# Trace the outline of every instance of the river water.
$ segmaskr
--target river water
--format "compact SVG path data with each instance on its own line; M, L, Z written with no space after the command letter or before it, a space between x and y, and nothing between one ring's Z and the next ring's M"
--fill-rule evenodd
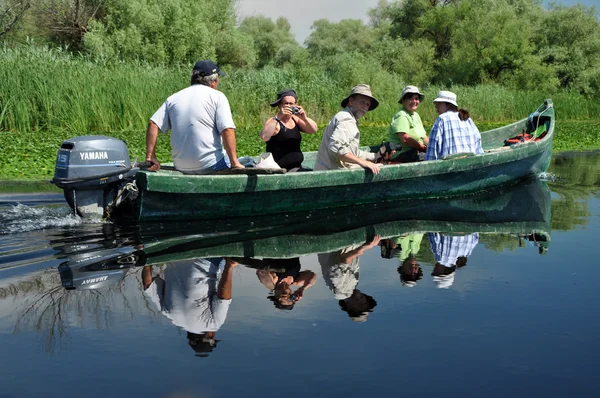
M600 152L557 154L544 181L530 181L495 192L454 201L402 202L283 217L277 220L231 220L218 223L155 224L129 227L84 222L71 215L59 191L28 192L20 188L0 193L0 331L2 342L0 397L125 396L166 397L262 397L274 394L290 397L321 396L357 397L390 395L467 397L552 396L597 397L600 383L596 370L600 349L596 336L600 311L598 265L600 226Z

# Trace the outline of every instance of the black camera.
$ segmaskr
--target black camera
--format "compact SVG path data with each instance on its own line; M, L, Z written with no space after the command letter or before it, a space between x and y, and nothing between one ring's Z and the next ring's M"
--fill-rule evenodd
M383 142L380 147L379 152L382 158L384 159L387 157L394 151L400 150L402 147L402 145L389 142Z
M294 115L298 115L300 111L300 108L295 106L294 105L291 109L291 110Z

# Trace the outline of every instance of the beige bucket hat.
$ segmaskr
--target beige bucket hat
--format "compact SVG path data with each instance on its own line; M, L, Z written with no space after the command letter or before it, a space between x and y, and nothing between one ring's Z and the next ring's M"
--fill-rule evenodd
M374 97L372 95L371 89L369 85L365 84L359 84L352 88L350 95L344 99L341 103L341 107L344 108L348 105L349 98L353 95L358 94L366 96L372 99L371 107L370 105L369 110L370 111L374 110L379 105L379 101Z
M423 93L420 92L417 86L416 86L409 85L404 88L402 92L399 100L398 103L401 103L403 98L408 94L418 94L420 97L420 101L423 101L424 97L425 97Z

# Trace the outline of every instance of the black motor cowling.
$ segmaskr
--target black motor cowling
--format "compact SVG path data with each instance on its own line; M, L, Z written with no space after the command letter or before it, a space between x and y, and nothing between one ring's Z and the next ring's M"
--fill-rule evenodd
M122 140L105 136L83 136L65 140L62 144L58 152L53 183L64 190L65 198L73 210L82 217L102 218L107 206L114 200L120 189L127 183L132 181L139 168L132 167L126 144Z

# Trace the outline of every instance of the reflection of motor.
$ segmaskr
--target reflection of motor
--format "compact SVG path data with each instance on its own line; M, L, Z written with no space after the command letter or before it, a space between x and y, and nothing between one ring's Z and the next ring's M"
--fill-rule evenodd
M132 167L129 157L127 146L123 141L111 137L101 136L83 136L70 139L63 142L58 152L53 183L64 190L65 199L75 213L83 217L90 217L101 218L106 210L118 199L124 197L126 187L133 185L133 179L138 170L135 163ZM133 189L135 195L137 190Z
M105 254L100 251L91 252L80 255L71 256L70 260L59 265L58 270L60 274L62 285L65 289L70 290L76 289L83 290L92 290L111 287L117 285L125 276L130 268L137 266L144 265L146 260L146 254L141 250L130 253L120 253L110 249L110 254Z

